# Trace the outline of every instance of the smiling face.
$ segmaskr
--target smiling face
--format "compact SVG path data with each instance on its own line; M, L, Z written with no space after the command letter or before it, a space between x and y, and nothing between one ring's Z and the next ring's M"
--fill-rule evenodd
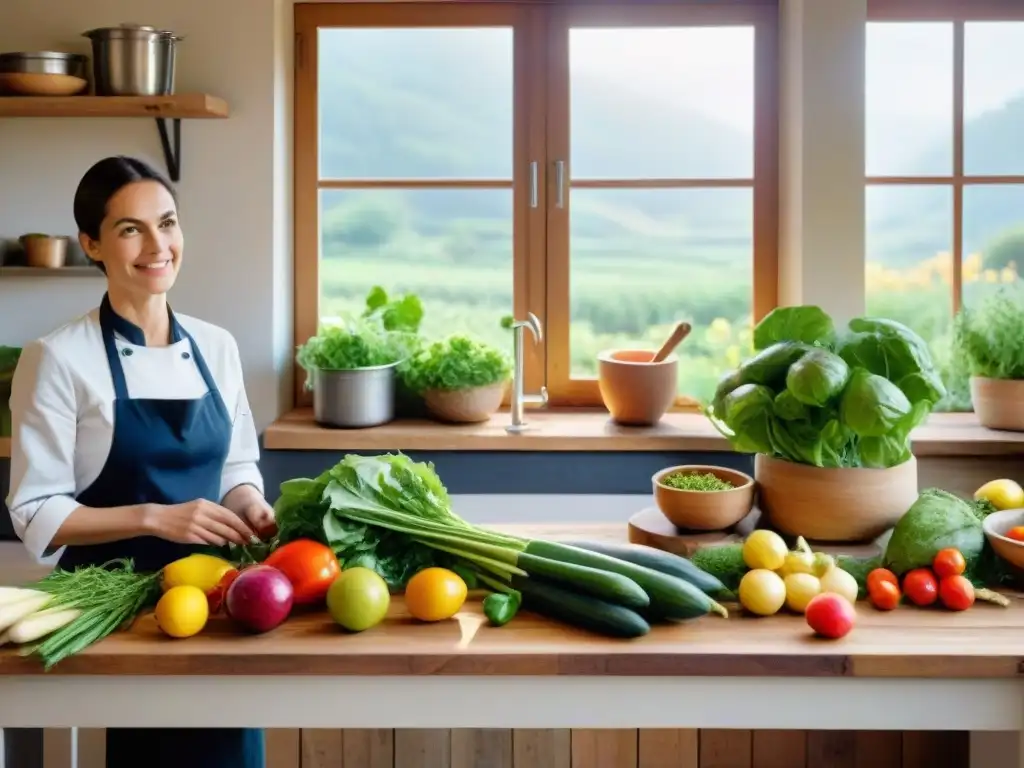
M166 293L173 286L180 266L183 247L183 235L179 226L175 201L166 188L157 181L145 180L130 183L118 190L108 201L97 241L82 233L79 241L89 257L103 264L111 291L124 295L144 296Z

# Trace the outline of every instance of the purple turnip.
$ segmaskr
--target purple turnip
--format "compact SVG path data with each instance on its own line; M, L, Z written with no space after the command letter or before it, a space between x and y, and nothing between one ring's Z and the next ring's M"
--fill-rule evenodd
M234 580L228 589L225 601L225 606L228 616L252 632L261 633L274 629L288 618L293 604L294 595L291 583L281 571L270 566L258 565L243 570Z

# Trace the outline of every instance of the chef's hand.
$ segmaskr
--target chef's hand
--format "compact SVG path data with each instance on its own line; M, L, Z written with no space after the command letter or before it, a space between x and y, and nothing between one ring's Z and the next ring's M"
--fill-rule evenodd
M261 539L266 540L273 536L277 531L274 512L272 507L255 487L244 483L232 489L223 499L224 506L233 511L255 531Z
M175 505L158 506L149 517L147 527L157 536L177 543L222 546L229 542L245 546L253 542L256 534L238 515L228 508L203 499Z

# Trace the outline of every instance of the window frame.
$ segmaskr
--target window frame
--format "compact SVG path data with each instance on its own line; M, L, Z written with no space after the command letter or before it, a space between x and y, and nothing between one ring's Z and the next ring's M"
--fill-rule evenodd
M1024 22L1024 4L1017 0L902 0L898 3L887 0L868 0L867 23L951 23L953 28L952 117L952 167L949 175L865 175L865 194L870 187L895 186L913 187L930 186L949 187L952 194L951 267L951 316L955 317L963 304L963 244L964 190L971 186L1024 185L1024 174L979 175L964 173L965 125L964 104L966 72L965 51L965 24L972 22Z
M566 188L566 207L553 216L548 203L554 178L551 148L558 146L568 167L568 25L638 26L666 20L688 26L739 24L755 26L754 167L749 187L753 189L753 305L754 323L778 304L779 95L778 0L721 0L712 6L701 0L654 0L627 7L604 0L546 2L503 0L417 0L402 3L341 1L296 3L294 7L295 58L293 104L293 259L293 349L304 343L319 327L320 273L320 190L334 188L513 188L513 311L517 320L533 312L543 324L543 342L524 344L524 384L527 394L547 389L549 405L560 407L603 407L596 379L573 379L570 374L568 295L569 279L568 217L572 190ZM326 27L480 27L497 25L514 27L513 175L511 181L439 179L334 180L320 177L318 79L318 29ZM295 366L294 407L308 407L313 403L303 369ZM683 186L691 188L738 186L730 180L690 180ZM696 411L696 400L681 395L671 410ZM537 162L536 206L531 206L530 163ZM567 54L554 62L552 51ZM552 115L563 121L552 126Z

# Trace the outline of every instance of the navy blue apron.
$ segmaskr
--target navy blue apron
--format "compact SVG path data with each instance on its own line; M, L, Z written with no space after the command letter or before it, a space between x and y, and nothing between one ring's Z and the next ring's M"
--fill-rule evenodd
M76 498L85 507L110 507L150 503L170 505L201 499L219 502L222 473L231 442L232 420L197 344L169 310L172 343L188 338L191 350L182 352L182 358L192 357L208 388L208 393L196 400L130 399L115 337L115 331L136 346L146 346L142 330L115 313L105 294L100 309L100 323L115 394L113 406L113 437L109 455L97 479ZM134 768L138 766L206 768L265 768L263 733L258 729L146 729L107 729L107 768ZM117 558L132 558L139 571L157 571L173 560L197 551L208 551L208 547L178 544L155 537L144 536L110 543L66 547L58 564L66 570L85 565L100 565ZM126 347L120 354L128 357L133 351Z

